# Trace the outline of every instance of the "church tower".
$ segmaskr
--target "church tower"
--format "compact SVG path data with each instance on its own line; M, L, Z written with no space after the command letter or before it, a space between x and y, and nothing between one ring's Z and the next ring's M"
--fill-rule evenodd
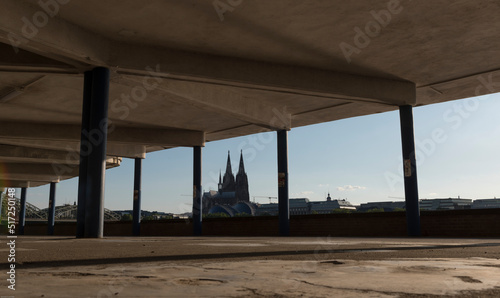
M250 202L248 180L245 170L242 151L241 153L238 171L236 177L232 172L230 152L228 152L227 164L225 173L222 176L222 171L219 172L218 192L211 191L203 193L202 203L203 201L203 213L208 214L211 208L217 205L224 205L233 206L240 202Z
M222 187L223 183L222 185L221 171L219 173L219 177L218 190L219 194L222 190Z
M236 190L236 186L234 174L232 173L232 169L231 165L230 154L228 150L228 156L226 168L226 171L223 177L222 186L222 191L220 192L233 192Z
M247 174L246 174L244 166L243 155L241 151L240 159L239 168L238 172L236 176L236 198L237 202L250 202L249 198L248 179Z

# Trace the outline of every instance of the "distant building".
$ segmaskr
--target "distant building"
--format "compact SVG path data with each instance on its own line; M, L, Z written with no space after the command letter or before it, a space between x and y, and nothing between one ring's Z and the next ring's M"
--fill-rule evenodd
M327 214L332 213L333 210L338 209L345 209L356 210L356 207L349 202L345 200L332 200L329 193L326 201L311 201L306 198L297 198L289 199L289 205L290 215L320 214ZM278 215L278 204L274 203L268 204L260 204L256 211L256 215Z
M420 200L420 210L449 210L466 209L470 209L472 205L472 199L462 199L459 197L457 198L453 198L431 199L426 199Z
M173 218L173 214L172 213L168 213L156 211L148 211L144 210L142 211L141 212L141 218L148 217L155 219Z
M255 216L256 214L256 209L258 208L257 204L249 202L238 202L236 205L232 206L235 211L236 209L238 215L239 214L244 214L252 216Z
M121 216L125 215L129 214L127 215L131 215L133 214L133 210L114 210L112 211L120 215ZM142 210L141 212L141 217L142 215Z
M482 199L474 200L471 207L473 209L483 209L500 208L500 199L495 198L493 199Z
M472 199L450 198L443 198L441 199L423 199L419 201L421 211L422 210L449 210L466 209L470 209L472 204ZM365 212L374 209L382 209L385 211L393 211L396 209L405 209L406 207L405 201L398 201L394 202L388 201L383 202L374 202L364 203L359 206L358 211Z
M232 207L228 205L215 205L206 213L211 214L225 214L231 217L235 216L238 212Z
M289 209L290 215L301 215L310 214L310 203L309 199L305 198L296 198L294 199L289 199Z
M172 215L174 219L185 219L192 218L192 212L184 212L186 213L176 214L172 214Z
M228 215L229 217L238 216L236 215L244 216L242 215L249 216L255 216L256 214L257 205L255 203L247 202L238 202L237 204L232 206L228 205L216 205L211 208L208 212L208 214L217 214L222 213Z
M294 198L289 200L289 211L290 215L297 215L310 214L310 203L309 199L305 198ZM271 203L269 204L260 204L257 209L256 215L278 215L279 211L277 203Z
M405 209L405 201L384 201L380 202L372 202L364 203L360 204L360 205L357 210L361 212L364 212L375 209L382 209L387 212L390 212L395 210L396 209Z
M236 178L232 172L230 154L228 151L228 155L225 174L224 174L223 178L220 172L219 178L218 191L211 191L203 193L202 204L202 209L204 214L209 213L212 209L214 207L218 205L231 206L238 204L240 202L250 202L249 195L248 178L244 166L243 155L241 152L239 167Z
M357 210L355 206L354 206L349 202L344 199L345 200L332 200L330 196L330 194L328 194L327 201L316 201L310 202L310 213L315 214L328 214L332 212L332 210L339 209Z
M276 203L270 203L268 204L260 204L256 210L256 215L259 216L263 216L268 215L273 216L278 215L278 204Z
M155 219L169 218L173 217L173 213L168 213L156 211L153 211L141 210L141 219L142 219L146 217L152 217ZM133 215L133 210L114 210L113 212L120 215L121 217L124 215Z

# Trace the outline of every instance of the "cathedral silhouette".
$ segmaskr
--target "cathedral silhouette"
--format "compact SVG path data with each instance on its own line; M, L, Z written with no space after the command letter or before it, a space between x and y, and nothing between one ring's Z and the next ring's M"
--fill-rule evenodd
M243 156L242 151L240 157L239 168L235 178L232 169L230 156L230 152L228 151L226 170L223 177L221 172L219 175L218 191L211 191L203 193L202 206L203 213L208 213L211 208L217 205L227 205L232 206L240 202L250 202L249 197L248 178L244 166Z

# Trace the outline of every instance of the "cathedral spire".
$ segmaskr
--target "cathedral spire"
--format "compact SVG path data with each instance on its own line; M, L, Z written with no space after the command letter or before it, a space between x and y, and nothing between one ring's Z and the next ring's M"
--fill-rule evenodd
M241 150L240 160L238 174L244 174L245 172L243 157L242 151Z
M232 174L232 170L230 156L230 151L228 151L228 156L227 160L226 171L225 175L230 174Z
M220 193L222 193L223 189L222 190L223 186L221 174L221 170L220 169L219 176L218 191Z
M227 160L226 171L222 179L222 186L221 190L224 192L234 192L236 187L234 174L232 172L231 161L230 157L230 153L228 150L228 156Z
M249 198L248 179L247 175L245 172L243 157L243 154L241 150L239 168L238 172L236 176L236 200L239 202L250 202Z

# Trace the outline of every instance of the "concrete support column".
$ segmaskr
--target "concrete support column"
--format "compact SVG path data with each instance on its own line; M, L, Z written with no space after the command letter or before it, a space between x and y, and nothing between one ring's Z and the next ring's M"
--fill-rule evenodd
M415 146L413 121L412 106L409 105L399 106L400 116L401 133L404 173L404 182L406 207L407 231L409 236L420 236L420 215L418 191L416 159L415 154Z
M80 147L79 177L77 212L77 227L76 238L82 238L85 234L85 213L86 205L87 187L88 161L89 155L92 149L92 146L88 137L90 129L90 112L91 104L92 82L92 71L86 71L84 75L83 102L82 109L81 138Z
M141 187L142 165L142 158L135 158L134 179L133 207L133 236L140 236L140 232L141 210Z
M104 195L106 156L108 113L109 89L109 68L98 67L92 70L92 85L91 96L90 123L88 135L92 148L88 157L88 169L86 195L85 224L84 236L87 238L103 238L104 212Z
M25 223L26 207L26 203L27 189L28 188L24 187L22 188L21 189L21 199L20 204L19 221L18 225L19 227L18 234L20 235L24 235Z
M192 215L193 217L194 235L198 236L202 235L202 181L202 148L199 146L195 146L193 149L193 206Z
M277 132L277 139L278 183L278 197L279 219L279 236L290 236L290 226L289 203L288 170L288 151L287 130L281 130Z
M55 203L56 189L56 183L51 181L50 186L49 202L48 215L47 234L50 235L54 235L55 215L55 207L56 201Z

